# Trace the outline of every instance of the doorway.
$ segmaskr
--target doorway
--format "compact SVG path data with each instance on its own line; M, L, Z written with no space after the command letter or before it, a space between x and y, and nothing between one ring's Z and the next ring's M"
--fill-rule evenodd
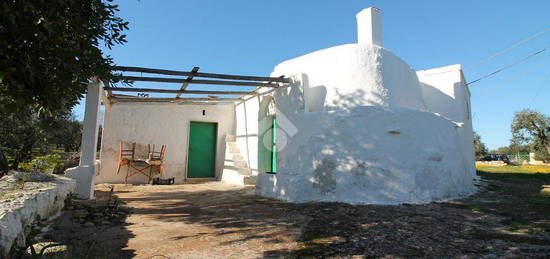
M188 156L188 163L187 178L215 178L216 147L217 125L216 123L190 121Z

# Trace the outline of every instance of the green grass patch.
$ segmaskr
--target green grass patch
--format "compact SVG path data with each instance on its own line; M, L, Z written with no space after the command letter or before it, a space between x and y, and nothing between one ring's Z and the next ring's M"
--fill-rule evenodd
M507 166L479 166L478 164L477 169L478 172L493 173L502 173L525 174L538 174L538 173L550 175L550 166L511 166L513 165Z

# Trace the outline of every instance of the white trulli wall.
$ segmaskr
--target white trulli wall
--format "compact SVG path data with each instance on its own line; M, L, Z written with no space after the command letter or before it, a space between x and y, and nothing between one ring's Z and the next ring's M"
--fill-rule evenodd
M271 76L296 74L300 75L296 83L275 91L274 97L277 110L277 119L284 116L298 132L284 140L278 140L277 174L259 173L256 189L257 194L295 202L316 201L334 201L354 203L394 204L401 203L419 203L465 196L475 191L474 182L475 174L471 136L471 125L469 105L469 95L460 69L451 68L448 75L432 77L420 71L422 78L420 83L416 72L403 61L389 51L381 47L380 20L377 9L368 8L358 14L359 29L367 28L372 37L359 33L359 43L343 45L319 51L281 63L275 69ZM276 132L285 131L285 125L280 125Z
M175 183L182 183L186 177L187 170L188 137L190 121L196 121L213 122L217 123L216 170L216 178L220 180L223 169L225 149L225 136L235 134L235 110L233 104L200 105L167 103L114 103L110 107L106 107L104 121L100 159L101 163L100 173L96 178L96 183L124 183L127 167L122 167L120 175L116 174L120 141L140 143L144 145L155 144L158 150L165 143L167 147L165 160L166 178L175 177ZM137 174L128 179L128 183L143 183L148 182L144 175Z
M425 108L416 73L406 63L389 51L379 46L359 44L346 44L314 52L282 63L276 66L272 75L276 76L302 73L306 75L308 83L311 87L322 88L326 89L326 98L324 102L326 109L360 105L397 106L415 109L421 109ZM312 98L309 100L314 101L319 99Z
M468 168L468 171L475 173L475 161L473 137L473 130L471 114L470 93L460 65L452 65L444 67L420 71L417 72L426 106L432 112L438 113L456 122L463 123L462 127L459 128L459 134L461 147L463 151L464 166Z

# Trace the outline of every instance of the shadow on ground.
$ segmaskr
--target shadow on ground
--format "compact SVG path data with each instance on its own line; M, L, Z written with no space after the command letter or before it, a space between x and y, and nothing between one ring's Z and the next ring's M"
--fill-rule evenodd
M119 216L109 220L99 220L104 216L94 215L105 213L102 207L106 204L108 199L112 203L114 199L107 190L96 190L96 199L92 201L73 201L67 205L65 209L59 217L53 223L50 230L43 235L42 239L64 245L46 250L45 256L40 258L80 258L84 259L93 258L131 258L136 256L135 251L130 249L125 249L129 240L135 237L128 229L128 224L123 221L127 213L121 212L125 216ZM85 210L86 219L78 220L75 215Z
M337 256L346 257L356 255L372 257L393 256L406 257L427 256L431 257L464 256L503 256L544 257L550 253L550 199L539 192L541 185L550 184L550 175L532 175L528 177L510 174L501 175L479 173L482 178L480 193L466 199L421 205L378 206L374 205L355 206L341 203L318 203L292 204L254 196L252 188L220 190L201 190L200 184L190 191L187 187L121 193L121 198L134 208L133 213L141 218L141 222L157 222L153 224L173 224L174 231L159 229L167 242L173 242L165 255L173 255L184 250L189 257L209 256L214 257L270 257ZM179 232L177 224L186 224Z

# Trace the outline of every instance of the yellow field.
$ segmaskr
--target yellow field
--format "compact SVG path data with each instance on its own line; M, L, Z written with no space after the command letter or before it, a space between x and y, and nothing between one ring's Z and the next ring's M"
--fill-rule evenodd
M493 166L480 164L476 164L476 168L478 171L492 173L550 173L550 166L536 165L509 166Z

